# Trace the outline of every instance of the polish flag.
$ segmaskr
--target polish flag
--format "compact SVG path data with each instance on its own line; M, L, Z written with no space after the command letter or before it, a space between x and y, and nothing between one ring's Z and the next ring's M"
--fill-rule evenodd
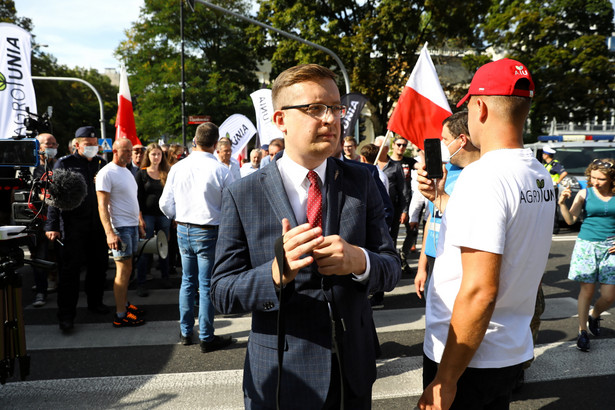
M118 108L115 125L116 127L116 134L115 139L122 138L127 138L131 141L133 145L143 145L137 136L131 97L128 82L126 70L124 66L122 66L120 74L120 83L118 97Z
M419 148L424 149L423 142L425 138L441 138L442 121L452 114L451 110L438 78L438 76L425 44L407 83L389 120L388 129L404 137Z

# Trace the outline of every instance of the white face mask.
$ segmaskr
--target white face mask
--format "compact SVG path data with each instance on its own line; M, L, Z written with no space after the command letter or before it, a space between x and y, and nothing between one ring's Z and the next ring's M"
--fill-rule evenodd
M48 160L55 158L55 157L57 154L57 149L55 148L45 148L44 150L44 154Z
M93 158L98 152L98 146L85 146L84 149L83 155L88 158Z

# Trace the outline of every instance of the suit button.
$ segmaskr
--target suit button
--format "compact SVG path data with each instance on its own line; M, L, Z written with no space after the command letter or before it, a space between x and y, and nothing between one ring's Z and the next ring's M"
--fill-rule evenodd
M263 304L263 306L265 310L269 310L273 308L274 306L273 302L267 302Z

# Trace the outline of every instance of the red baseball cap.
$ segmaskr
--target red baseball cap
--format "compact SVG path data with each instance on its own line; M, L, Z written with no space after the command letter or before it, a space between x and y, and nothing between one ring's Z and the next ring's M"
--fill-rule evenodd
M521 63L515 60L505 58L484 65L479 68L474 75L468 92L459 102L456 107L459 107L467 101L471 95L489 95L533 97L535 88L534 83L528 69ZM516 89L515 86L520 79L525 79L529 80L529 90Z

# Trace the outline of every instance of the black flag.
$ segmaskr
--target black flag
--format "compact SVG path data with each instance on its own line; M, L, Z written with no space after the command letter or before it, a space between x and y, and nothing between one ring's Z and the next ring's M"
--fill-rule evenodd
M350 135L354 135L355 125L365 104L368 100L367 97L359 93L349 93L341 97L341 103L348 107L346 115L342 120L342 138Z

